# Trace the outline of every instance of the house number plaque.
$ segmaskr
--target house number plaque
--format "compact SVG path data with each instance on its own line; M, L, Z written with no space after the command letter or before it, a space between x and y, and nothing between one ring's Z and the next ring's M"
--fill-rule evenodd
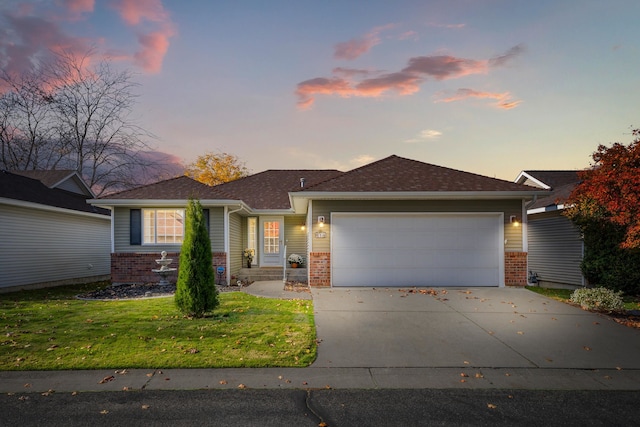
M326 232L316 232L315 235L316 238L326 238Z

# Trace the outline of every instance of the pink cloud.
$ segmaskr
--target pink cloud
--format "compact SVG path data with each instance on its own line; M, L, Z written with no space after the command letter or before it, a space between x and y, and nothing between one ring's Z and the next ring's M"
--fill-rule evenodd
M3 15L8 28L0 32L0 66L6 72L19 74L28 70L32 69L34 63L45 61L52 58L55 53L65 53L73 55L85 54L89 49L90 45L89 40L83 38L67 36L57 24L37 16L21 14L16 15L8 14Z
M487 61L483 60L474 60L440 55L438 56L426 56L411 58L407 67L401 71L406 72L423 74L438 80L451 79L473 74L487 73Z
M354 96L355 92L348 81L344 79L335 77L337 78L316 78L301 82L297 85L296 94L298 97L298 107L302 109L307 109L311 107L314 101L314 97L319 94L330 95L336 95L344 97Z
M378 97L389 91L394 91L402 95L409 95L419 91L419 86L423 79L416 74L405 72L396 72L365 80L356 85L357 92L358 96Z
M173 34L171 32L167 33L161 32L153 32L148 34L142 34L138 37L141 48L139 51L134 54L135 62L145 70L150 73L158 73L161 69L164 57L169 47L169 42L168 38Z
M384 95L388 92L395 92L402 96L414 94L420 90L421 84L430 79L438 81L459 78L470 75L487 73L494 67L499 67L504 65L523 51L523 47L519 45L509 49L506 53L493 58L480 60L456 57L449 55L442 55L422 56L410 58L406 67L396 72L386 73L364 70L338 67L333 70L334 77L328 78L320 77L304 81L298 84L296 90L299 108L306 109L311 107L317 95L337 95L343 97L379 97ZM492 97L490 96L481 96L481 92L475 92L469 89L462 89L452 97L442 99L437 102L451 102L455 100L471 97ZM499 107L504 109L515 108L521 101L512 101L507 97L494 95L493 99L501 100Z
M157 29L150 31L141 32L137 35L140 48L133 56L135 63L148 73L157 73L161 71L163 61L169 47L169 39L175 35L174 26L169 15L165 10L160 0L117 0L113 5L125 23L137 29L145 25L147 21L156 25Z
M78 20L83 18L83 14L93 12L95 5L95 0L58 0L56 3L60 5L66 9L66 18L69 20Z
M362 37L360 38L355 38L348 41L336 44L334 48L334 56L336 59L353 60L366 53L381 41L379 35L383 31L392 28L395 24L388 24L382 26L376 27Z
M123 20L129 25L134 26L139 24L144 20L155 22L169 22L169 17L160 0L119 0L113 3L113 7L117 10Z
M448 24L436 23L432 22L427 24L428 26L433 27L439 28L454 29L460 29L466 27L465 23L452 24Z
M473 89L465 88L460 88L453 95L441 98L435 101L438 102L454 102L471 98L490 99L498 101L492 105L502 109L512 109L518 106L523 101L517 100L511 100L511 94L508 92L497 93L491 92L478 91Z

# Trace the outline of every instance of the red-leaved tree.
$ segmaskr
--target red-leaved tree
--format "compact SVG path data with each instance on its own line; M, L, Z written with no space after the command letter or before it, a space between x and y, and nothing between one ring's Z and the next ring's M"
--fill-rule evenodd
M575 221L607 221L620 227L624 230L624 236L620 246L627 249L640 249L640 129L636 129L631 132L635 140L628 145L614 143L610 148L601 144L592 156L594 162L591 168L580 173L581 182L574 190L567 204L572 205L568 213L569 217Z

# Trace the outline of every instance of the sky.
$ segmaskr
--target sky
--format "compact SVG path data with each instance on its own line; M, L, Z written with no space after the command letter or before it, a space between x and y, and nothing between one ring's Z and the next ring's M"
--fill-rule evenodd
M522 169L586 169L598 144L630 143L632 127L640 127L640 32L637 27L640 5L638 0L322 0L241 0L235 1L183 0L0 0L0 67L17 73L59 48L83 53L93 46L97 55L110 58L117 66L134 72L139 97L131 118L156 137L148 141L154 149L185 165L209 151L235 154L254 174L269 169L337 169L346 171L393 154L433 164L513 181Z

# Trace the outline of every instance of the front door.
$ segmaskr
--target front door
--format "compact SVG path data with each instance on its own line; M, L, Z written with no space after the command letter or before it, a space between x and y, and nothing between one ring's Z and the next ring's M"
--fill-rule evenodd
M284 237L283 217L260 217L260 221L261 239L260 243L261 247L261 266L282 266L283 264L282 254L283 250L283 235Z

